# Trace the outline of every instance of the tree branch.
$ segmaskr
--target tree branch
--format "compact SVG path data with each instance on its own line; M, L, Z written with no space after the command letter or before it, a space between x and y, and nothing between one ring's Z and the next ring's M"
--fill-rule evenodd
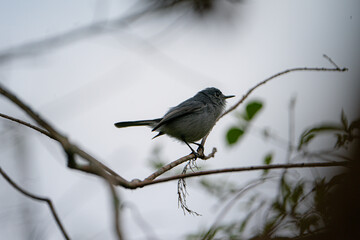
M87 153L75 145L69 142L67 138L62 135L53 127L43 119L28 106L0 84L0 93L24 110L27 114L41 126L47 130L47 132L40 128L34 126L30 124L6 115L2 114L0 116L19 123L31 128L44 134L59 142L61 144L68 156L68 166L74 169L101 176L105 179L113 184L119 185L129 189L133 189L156 183L194 176L221 173L231 171L244 171L249 170L268 169L266 168L250 167L243 170L235 169L221 170L214 170L210 172L200 172L174 176L169 178L165 178L158 180L153 180L165 172L182 163L195 157L193 154L187 155L163 167L146 178L143 181L136 179L128 181ZM347 71L347 68L339 68L329 57L325 56L335 68L310 68L306 67L289 69L278 73L264 80L253 87L233 106L221 115L219 119L234 110L256 89L273 79L291 72L300 71L338 71L340 72ZM78 155L89 162L89 166L76 165L74 155ZM216 149L213 149L212 153L206 156L200 150L200 158L205 160L214 156ZM295 166L287 166L282 165L275 168L290 168ZM204 145L206 140L207 135L202 141L202 145ZM303 167L306 165L300 165L296 167ZM313 167L320 167L318 165Z
M47 203L54 218L65 239L69 240L70 238L65 229L53 205L51 200L47 198L41 197L38 196L27 191L23 189L19 186L5 173L1 167L0 168L0 174L4 177L7 182L17 190L28 197L38 201L42 201Z
M292 72L303 71L327 71L340 72L344 72L348 70L347 68L340 68L335 64L336 68L315 68L303 67L288 69L278 73L260 82L250 89L248 91L238 102L227 110L220 116L218 120L227 114L231 112L236 109L239 105L243 103L248 96L256 89L261 86L274 79L281 76ZM329 58L325 55L332 65L333 64L335 63Z
M38 127L26 122L15 118L2 113L0 113L0 117L13 121L33 129L36 131L37 131L55 140L56 140L53 136L46 131Z
M18 119L2 114L0 116L15 122L22 124L42 133L59 142L62 146L65 152L67 153L69 162L70 162L70 158L74 161L73 155L77 154L94 166L91 168L83 168L78 165L69 165L69 167L82 171L86 169L88 173L93 173L99 175L106 176L112 178L116 177L117 181L127 186L128 182L108 167L103 164L89 154L82 150L74 144L70 143L68 139L60 133L38 114L27 105L23 101L18 98L6 88L0 84L0 93L11 101L18 106L27 114L41 126L47 130L47 134L44 130ZM98 169L95 171L94 167ZM109 174L105 173L108 172ZM106 172L103 172L105 170Z
M153 180L164 173L181 164L187 161L195 158L195 155L191 153L192 154L187 155L176 160L162 167L155 172L151 174L151 175L144 179L144 181L149 181ZM200 158L204 160L214 157L216 150L216 148L213 148L213 152L206 156L202 153L201 152Z
M135 188L139 187L143 187L149 185L181 179L200 176L216 174L225 173L235 172L252 171L265 170L278 169L301 168L327 167L334 167L339 166L346 167L350 166L350 163L346 161L342 161L340 162L323 162L307 163L285 164L262 165L258 166L241 167L235 168L230 168L211 170L195 172L185 174L181 174L163 178L151 181L145 181L137 182Z
M117 194L116 190L114 186L111 182L108 182L108 183L112 197L113 202L114 216L114 225L115 231L119 240L123 240L124 239L122 234L120 220L120 200Z
M113 185L115 182L120 185L124 185L126 186L130 183L124 179L109 168L84 151L79 148L75 145L69 142L67 138L62 135L53 127L22 101L9 91L0 85L0 93L6 97L11 101L17 105L22 109L34 120L41 126L45 128L48 132L47 133L43 130L39 128L20 120L18 120L12 117L7 117L7 115L2 114L0 116L12 121L14 121L29 127L46 135L59 142L62 146L68 158L68 167L89 173L102 177L110 186L111 191L113 199L119 201L117 196ZM119 240L123 239L120 229L119 222L119 212L118 205L116 205L115 214L116 233ZM75 161L75 156L76 154L89 162L89 166L78 165Z
M6 50L0 50L0 65L8 62L15 59L23 58L34 55L43 53L47 53L52 48L64 46L82 39L89 38L101 34L109 33L114 32L120 29L120 27L125 27L129 24L135 21L145 15L149 13L154 11L161 10L161 7L150 5L149 7L138 11L123 17L119 17L115 19L111 20L103 20L99 21L86 25L75 28L62 33L53 35L53 36L19 45L18 46L10 47Z

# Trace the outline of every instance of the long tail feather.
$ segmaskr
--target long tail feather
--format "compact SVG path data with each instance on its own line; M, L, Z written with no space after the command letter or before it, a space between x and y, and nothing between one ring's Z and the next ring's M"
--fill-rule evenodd
M154 119L152 120L148 120L132 121L118 122L114 124L117 128L131 127L134 126L153 126L157 124L161 119Z

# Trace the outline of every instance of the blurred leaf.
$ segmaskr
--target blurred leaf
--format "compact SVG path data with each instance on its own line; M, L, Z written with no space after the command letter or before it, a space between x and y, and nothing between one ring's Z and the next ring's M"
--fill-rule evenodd
M244 134L244 130L241 129L237 127L233 127L229 130L228 131L226 136L227 142L230 146L231 145L237 142L242 135Z
M275 219L270 220L265 223L265 225L263 229L262 236L263 234L262 238L258 238L261 239L270 239L270 235L273 230L276 225L276 223L278 219L279 218L275 218Z
M316 214L312 214L310 215L300 219L298 222L298 224L300 229L300 233L302 236L302 234L310 232L311 228L311 226L317 226L319 224L319 220L320 220L319 216L315 215Z
M204 235L199 239L202 239L210 240L214 239L215 235L220 229L222 227L218 227L214 229L209 229L209 231Z
M283 215L285 213L285 209L283 204L278 201L274 201L276 202L273 202L272 207L274 211L275 209L275 213L276 211L279 215Z
M337 140L335 144L335 148L339 148L345 146L346 148L346 145L349 139L349 135L343 134L335 134L335 135L337 138Z
M307 135L302 138L301 138L299 147L297 148L299 149L304 145L309 143L315 136L315 134L309 134Z
M265 162L263 163L267 165L271 164L273 157L273 153L268 153L264 158L263 162ZM263 176L267 174L269 171L268 169L264 169L263 172Z
M301 149L302 146L309 143L318 133L330 132L331 133L335 131L341 131L343 130L342 126L331 124L324 124L319 126L318 126L305 130L301 135L298 147L298 149Z
M344 179L346 175L346 173L342 173L337 175L336 175L329 181L327 185L328 185L329 188L331 188L339 184L344 183L345 179Z
M255 211L251 211L251 213L250 211L242 222L239 229L239 232L243 232L245 229L247 224L251 219L255 212L256 214L256 211Z
M297 204L300 198L303 194L304 190L304 184L302 183L298 183L293 190L290 198L293 203L296 204Z
M283 196L289 196L291 192L291 188L290 186L286 180L286 179L284 175L281 179L281 191Z
M343 110L342 109L341 116L341 122L343 126L345 131L348 129L348 121L346 116Z
M160 145L155 145L155 146L152 150L152 152L148 160L148 164L151 168L156 170L164 166L166 163L162 158L162 149Z
M272 161L273 157L273 153L270 153L266 155L264 159L264 164L269 165Z
M259 101L255 101L248 103L246 107L246 114L244 118L244 119L248 121L252 120L254 117L262 107L264 105Z
M353 131L355 129L360 129L360 119L358 119L354 121L350 124L349 129L349 131Z
M210 194L217 197L218 198L222 198L227 195L230 194L235 193L238 191L237 187L233 183L222 180L211 180L203 178L199 182L200 184L204 189L206 191Z
M159 160L158 161L154 160L151 160L149 163L152 168L155 169L159 169L165 165L165 163Z

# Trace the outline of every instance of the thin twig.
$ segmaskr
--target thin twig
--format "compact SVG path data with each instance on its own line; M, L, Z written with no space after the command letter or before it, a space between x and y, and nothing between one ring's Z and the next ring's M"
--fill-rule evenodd
M323 54L323 57L329 61L336 69L340 69L340 67L329 57L325 54Z
M187 206L186 197L188 194L187 189L187 185L185 179L182 178L178 180L177 188L178 198L178 207L179 205L182 209L185 215L187 211L187 213L198 216L200 216L202 215L192 210ZM187 170L189 169L193 172L194 172L193 168L197 168L197 166L195 164L195 158L193 161L192 159L188 161L188 162L183 169L184 170L180 173L182 174L186 174Z
M38 127L26 122L15 118L7 115L5 114L0 113L0 117L13 121L26 126L35 130L55 140L56 140L53 136L46 131Z
M42 201L47 203L53 216L55 220L65 239L70 239L70 238L65 229L53 205L51 200L47 198L41 197L38 196L27 191L23 189L19 186L5 173L1 167L0 168L0 174L4 177L7 182L17 190L28 197L33 199L35 200Z

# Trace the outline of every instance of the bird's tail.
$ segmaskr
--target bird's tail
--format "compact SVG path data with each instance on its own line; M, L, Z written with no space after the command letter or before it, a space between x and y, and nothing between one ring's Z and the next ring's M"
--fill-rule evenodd
M132 121L118 122L114 124L117 128L131 127L134 126L148 126L152 127L156 125L157 123L161 121L161 118L158 119L146 120Z

